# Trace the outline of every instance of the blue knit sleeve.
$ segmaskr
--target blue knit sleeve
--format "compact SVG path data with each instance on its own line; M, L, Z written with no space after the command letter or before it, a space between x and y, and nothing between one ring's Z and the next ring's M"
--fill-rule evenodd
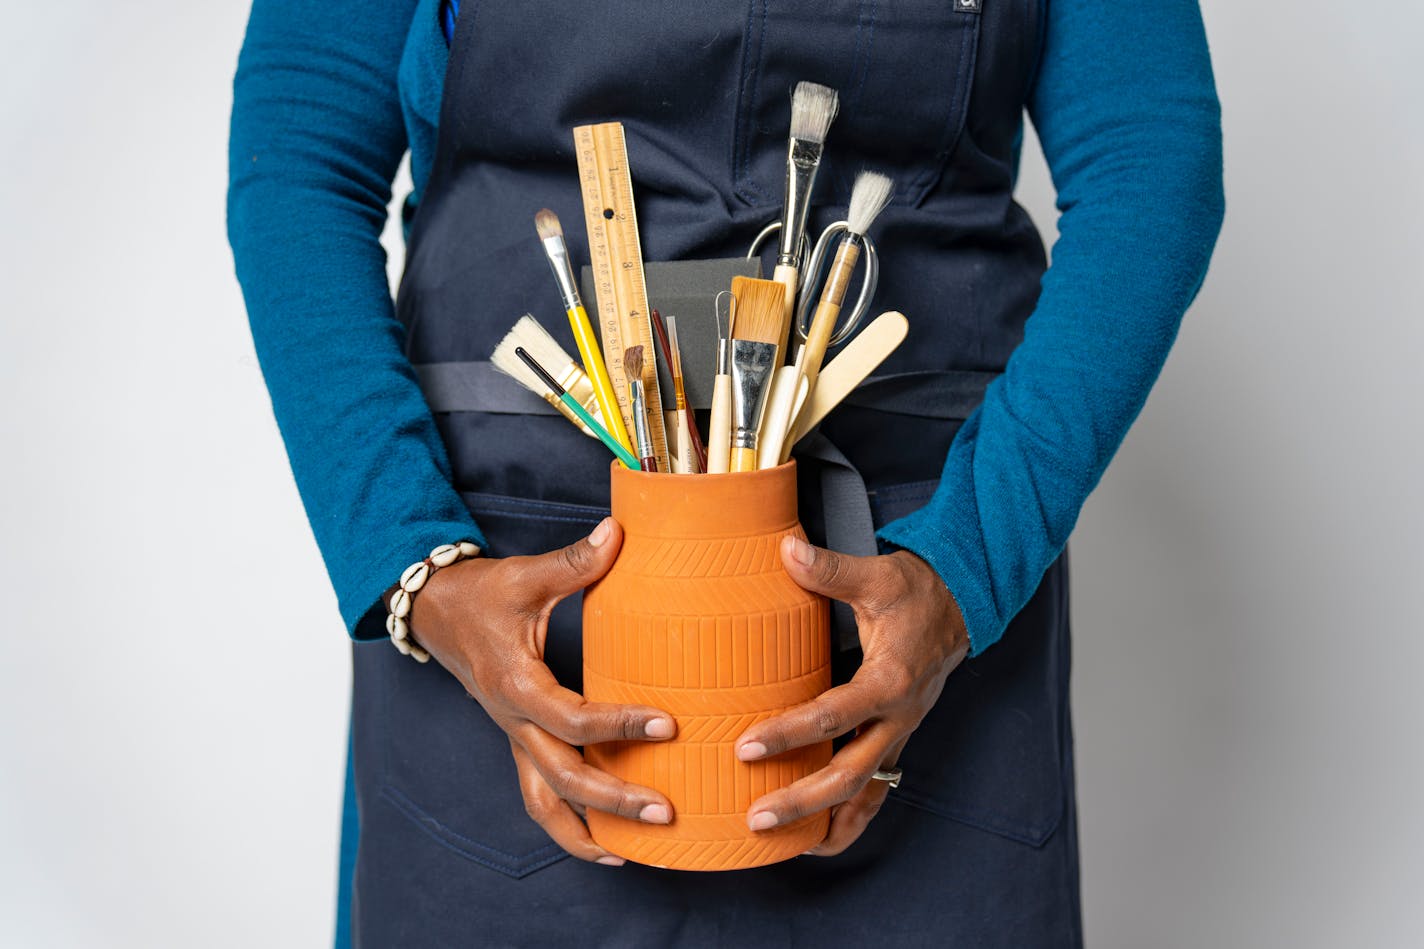
M402 350L402 330L393 313L380 238L394 174L406 147L396 75L417 0L350 0L338 7L316 0L255 0L235 79L231 128L228 229L258 357L297 484L349 633L360 639L384 635L378 599L404 568L440 544L464 538L483 545L483 538L450 482L450 469L435 424Z
M1062 549L1082 507L1145 401L1177 333L1181 318L1203 280L1224 212L1220 117L1205 35L1196 0L1098 0L1089 4L1048 0L1042 60L1028 107L1057 189L1060 235L1023 341L951 446L937 492L925 507L881 529L882 539L918 554L934 567L959 602L976 656L999 638Z

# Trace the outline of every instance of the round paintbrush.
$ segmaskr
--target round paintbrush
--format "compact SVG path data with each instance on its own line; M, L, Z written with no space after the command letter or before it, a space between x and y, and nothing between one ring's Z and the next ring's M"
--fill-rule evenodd
M854 271L860 256L865 234L889 201L893 182L887 175L866 171L857 176L849 204L846 232L838 247L816 307L803 349L798 356L797 364L808 381L808 388L813 388L837 321Z
M632 401L636 448L643 471L655 472L659 470L648 420L648 409L643 381L644 349L642 345L634 345L624 350L623 363Z

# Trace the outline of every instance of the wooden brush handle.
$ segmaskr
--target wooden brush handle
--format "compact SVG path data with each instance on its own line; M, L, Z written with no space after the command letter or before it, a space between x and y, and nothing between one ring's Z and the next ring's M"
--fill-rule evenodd
M784 361L788 350L795 306L795 301L800 280L798 267L779 263L774 270L773 280L785 286L785 298L783 306L783 324L777 341L779 361Z
M732 408L731 381L730 375L720 374L714 377L713 394L707 444L708 458L707 473L727 473L730 469L731 416Z
M799 358L802 371L807 378L809 387L813 389L832 335L853 273L860 254L860 244L847 240L840 245L815 311L808 334L803 353Z
M742 447L733 449L732 472L749 472L757 470L757 453L755 449Z

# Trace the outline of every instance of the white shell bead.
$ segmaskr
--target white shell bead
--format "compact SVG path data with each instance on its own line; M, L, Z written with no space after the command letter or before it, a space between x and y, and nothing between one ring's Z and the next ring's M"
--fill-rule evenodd
M476 556L480 553L480 548L472 542L463 541L458 544L458 548L462 556L466 558L471 558Z
M448 566L453 563L459 558L460 554L458 547L451 545L441 545L432 551L429 558L433 566L438 567L443 567Z
M418 663L427 663L431 657L427 651L416 645L410 644L410 654Z
M412 599L410 593L402 589L398 589L392 598L391 605L391 613L395 616L403 619L409 614L412 604Z
M402 640L407 638L409 631L407 621L392 614L388 616L387 625L388 632L391 637L396 640Z
M430 575L430 565L422 561L412 565L405 570L400 579L399 586L408 592L415 593L421 589Z
M403 655L412 655L412 647L408 640L400 639L393 639L392 642L396 649Z

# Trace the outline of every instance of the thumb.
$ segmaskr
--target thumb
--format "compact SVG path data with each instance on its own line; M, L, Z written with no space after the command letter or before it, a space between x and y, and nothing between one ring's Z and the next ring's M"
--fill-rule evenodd
M781 550L782 562L794 581L803 588L847 603L853 603L863 598L874 587L874 574L870 558L842 554L812 545L794 536L788 535L782 541Z
M623 536L620 525L611 517L605 517L587 537L565 547L533 558L531 583L532 587L551 600L556 601L583 589L603 576L610 569L618 554Z

